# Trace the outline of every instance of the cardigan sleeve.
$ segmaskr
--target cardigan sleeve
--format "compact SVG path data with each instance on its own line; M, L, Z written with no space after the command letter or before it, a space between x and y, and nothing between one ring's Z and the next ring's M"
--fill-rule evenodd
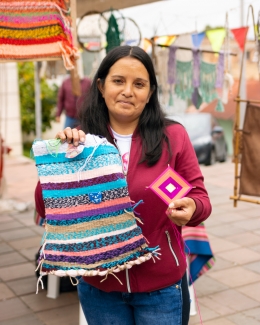
M43 198L42 192L42 188L40 182L38 181L35 191L35 206L36 210L40 216L41 218L45 218L45 208Z

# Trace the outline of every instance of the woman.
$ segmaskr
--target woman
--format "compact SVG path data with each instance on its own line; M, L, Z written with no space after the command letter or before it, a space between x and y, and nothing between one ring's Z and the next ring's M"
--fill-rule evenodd
M85 139L85 132L103 136L118 147L123 163L131 200L136 202L143 201L135 210L143 221L142 230L151 247L160 246L161 250L160 260L150 260L129 270L120 272L116 275L123 284L122 286L116 278L111 276L101 283L99 277L82 277L78 286L79 299L89 325L105 324L146 325L173 325L188 324L189 312L189 297L185 273L186 269L185 254L182 249L181 226L197 226L211 214L211 205L203 183L203 178L192 146L185 130L181 125L167 120L162 112L158 99L158 88L153 65L149 56L140 47L121 46L110 51L102 62L94 78L89 95L81 111L81 130L67 128L56 136L62 140L77 144ZM174 169L194 187L186 197L174 201L168 206L147 187L169 166ZM37 211L43 214L44 208L41 198L41 190L39 186L36 192Z

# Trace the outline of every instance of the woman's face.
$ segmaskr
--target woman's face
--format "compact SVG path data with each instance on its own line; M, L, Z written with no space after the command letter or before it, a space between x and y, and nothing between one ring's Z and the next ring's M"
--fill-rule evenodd
M143 64L138 60L130 57L126 57L119 60L111 67L103 85L101 83L98 79L98 86L106 103L108 109L111 127L116 131L117 126L123 125L134 130L138 123L139 118L150 98L151 94L151 90L148 72Z

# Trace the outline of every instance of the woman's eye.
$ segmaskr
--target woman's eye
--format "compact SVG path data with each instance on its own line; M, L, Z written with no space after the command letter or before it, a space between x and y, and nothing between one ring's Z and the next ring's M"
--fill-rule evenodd
M115 79L114 82L116 84L122 84L124 82L120 79Z
M141 88L145 85L141 82L138 82L135 84L138 88Z

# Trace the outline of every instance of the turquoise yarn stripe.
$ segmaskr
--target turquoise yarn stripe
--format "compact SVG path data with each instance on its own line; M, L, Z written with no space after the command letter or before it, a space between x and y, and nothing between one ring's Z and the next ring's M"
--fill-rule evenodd
M59 165L59 169L54 165L56 164L38 165L37 167L38 175L41 176L60 175L77 173L80 168L84 165L84 161L67 161L69 162L60 163ZM104 155L97 157L95 157L88 162L86 167L84 168L85 172L87 170L91 170L107 166L115 165L122 166L122 164L121 159L119 155L111 154L107 154L109 155Z
M108 190L115 189L128 186L125 179L119 179L119 180L111 182L104 183L86 187L70 189L58 190L42 190L44 199L49 198L61 198L72 197L80 195L85 195L93 193L106 191Z
M55 155L47 156L49 155L37 156L35 157L36 165L41 164L47 164L49 163L53 164L53 157L55 157L55 163L60 163L67 162L72 160L75 161L84 159L91 155L93 151L93 147L89 147L91 148L84 148L83 152L74 158L66 158L64 153L58 153L54 156ZM100 145L95 151L92 157L96 157L101 155L112 154L118 154L118 150L114 147L102 146Z

